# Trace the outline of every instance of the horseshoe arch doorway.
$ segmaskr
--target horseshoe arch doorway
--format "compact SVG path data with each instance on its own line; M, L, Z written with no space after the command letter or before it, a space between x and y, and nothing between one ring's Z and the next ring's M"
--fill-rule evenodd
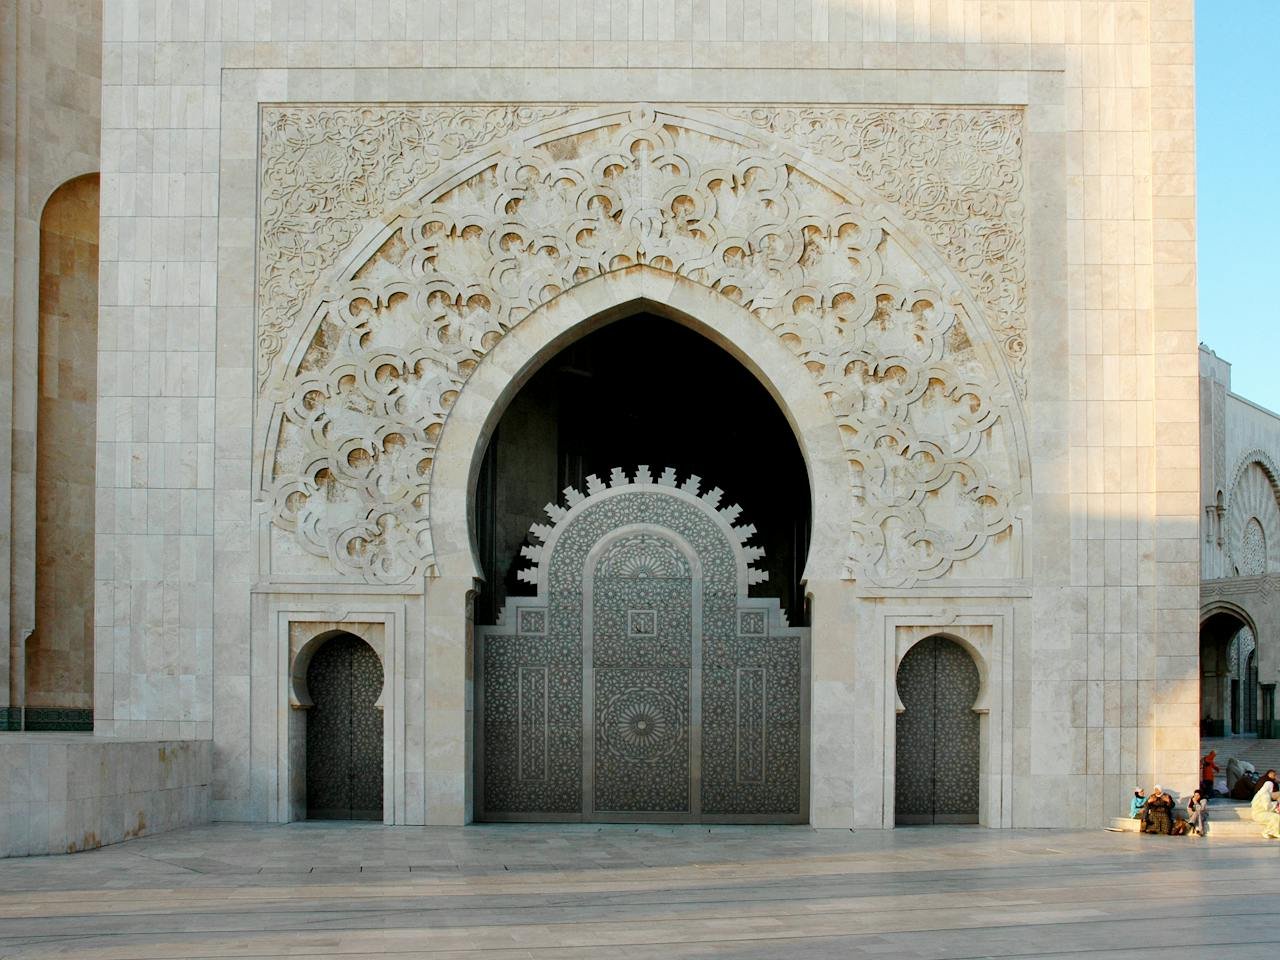
M898 697L903 707L896 720L895 820L898 825L979 823L981 719L973 709L981 688L980 672L971 655L959 643L942 636L931 636L912 646L901 660L896 679Z
M487 588L477 597L477 819L738 822L808 822L808 616L801 582L810 534L809 482L802 454L783 412L755 376L715 343L675 321L641 312L586 335L548 360L512 400L492 434L478 477L473 524ZM570 583L547 572L552 549L568 556Z
M306 671L306 684L310 699L306 720L306 819L383 820L383 754L384 729L382 711L377 704L383 688L383 667L377 652L365 641L352 633L340 632L327 639L312 655Z

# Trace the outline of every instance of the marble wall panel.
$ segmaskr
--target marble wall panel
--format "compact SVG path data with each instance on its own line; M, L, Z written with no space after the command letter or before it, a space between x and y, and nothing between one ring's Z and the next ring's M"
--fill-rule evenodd
M210 741L133 741L95 737L90 735L12 734L0 739L0 857L72 853L205 822L209 819L209 786L212 775L212 749Z

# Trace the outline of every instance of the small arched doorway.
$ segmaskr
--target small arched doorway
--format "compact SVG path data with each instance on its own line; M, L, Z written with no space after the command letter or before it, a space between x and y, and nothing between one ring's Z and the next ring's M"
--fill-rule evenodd
M897 824L978 823L979 803L980 719L973 709L981 684L978 668L970 654L956 642L936 635L914 645L903 658L897 673L897 692L904 709L896 717L895 817Z
M306 723L306 803L308 819L338 819L381 820L383 816L383 716L378 704L383 684L383 667L377 653L362 639L350 633L338 633L323 643L310 659L306 675L311 704Z

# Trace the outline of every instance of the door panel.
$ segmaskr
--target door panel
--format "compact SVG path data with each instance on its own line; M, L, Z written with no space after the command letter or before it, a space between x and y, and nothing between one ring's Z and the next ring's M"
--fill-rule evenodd
M786 626L776 600L751 599L743 589L753 574L712 498L706 501L680 485L618 482L587 497L571 496L564 510L548 510L557 526L538 530L537 570L525 578L537 584L537 596L510 598L497 625L476 628L477 818L492 820L575 820L685 822L807 822L808 815L808 631Z
M331 638L315 653L307 670L307 685L313 704L307 715L307 806L309 819L383 819L383 714L375 705L382 691L383 669L376 652L360 638L347 634Z
M905 710L897 716L897 735L895 785L895 812L898 823L932 823L933 819L935 784L934 775L934 734L935 664L932 649L924 645L931 643L926 640L912 648L903 659L897 677L898 695Z
M896 717L895 817L900 824L977 822L979 802L979 717L971 710L979 691L979 673L970 655L956 643L936 636L917 643L904 657L897 676L898 697L906 709Z
M693 738L697 728L692 716L694 663L693 581L688 562L673 542L653 532L618 540L598 561L589 581L591 620L590 675L593 758L588 814L687 814L695 813L691 787Z

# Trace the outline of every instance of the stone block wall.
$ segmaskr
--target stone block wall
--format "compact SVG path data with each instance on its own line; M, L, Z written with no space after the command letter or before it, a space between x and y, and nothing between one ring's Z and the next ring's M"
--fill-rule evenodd
M281 751L270 735L282 726L285 616L266 603L254 614L254 588L315 595L313 620L339 620L376 605L322 570L273 581L261 541L272 511L255 482L257 386L255 261L264 110L292 104L536 104L563 110L585 102L923 108L982 105L1022 111L1026 124L1024 172L1043 189L1027 197L1027 312L1025 413L1035 464L1021 577L869 595L847 581L824 587L815 602L861 611L814 638L828 671L815 686L815 704L838 720L822 734L842 751L821 779L822 824L884 823L879 775L890 755L881 733L897 633L972 617L1008 651L998 727L1005 778L993 789L993 824L1101 823L1118 810L1135 779L1183 788L1193 783L1197 756L1199 521L1195 279L1194 83L1192 0L780 2L476 2L454 6L351 0L333 17L308 0L259 5L216 1L188 6L108 0L102 8L103 203L100 266L95 654L96 721L104 732L127 736L216 738L215 814L265 820L280 808ZM370 591L409 630L402 642L403 703L393 711L405 818L456 823L466 817L465 631L460 600L428 609L420 582L400 599ZM12 641L34 601L26 566L34 512L34 415L0 407L0 436L16 438L0 505L13 511ZM35 260L15 247L38 205L25 177L63 168L30 163L0 184L18 229L0 237L0 254L21 265ZM0 397L35 397L22 366L0 373ZM33 355L18 326L0 330L0 357ZM39 81L52 104L67 78L51 68ZM460 516L466 508L461 484L438 501ZM32 49L75 35L72 30L17 40ZM6 59L0 85L17 104L14 61ZM392 210L352 216L350 238ZM35 22L34 5L18 4L16 25ZM470 577L442 567L464 596ZM332 168L314 157L316 183Z
M0 735L0 857L76 852L208 821L212 755L209 741L129 741L50 733Z

